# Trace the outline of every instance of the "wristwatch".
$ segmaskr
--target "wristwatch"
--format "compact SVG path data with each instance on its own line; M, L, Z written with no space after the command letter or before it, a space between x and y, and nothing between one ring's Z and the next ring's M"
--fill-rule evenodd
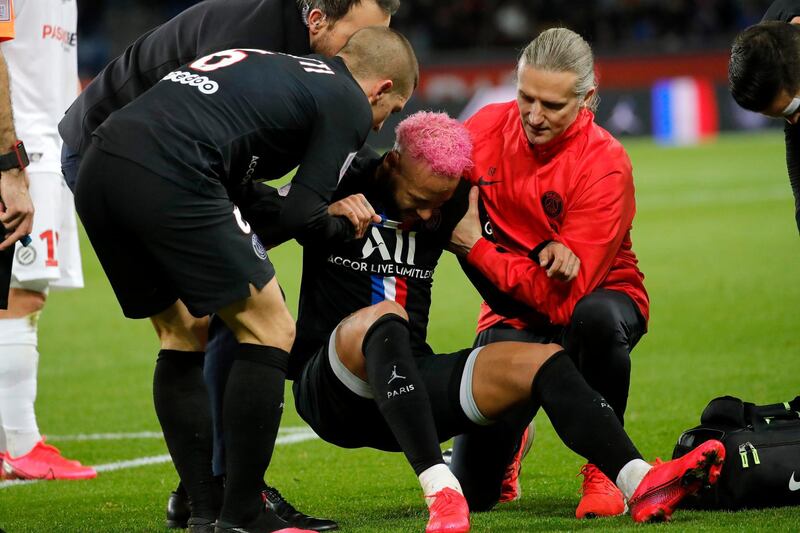
M10 152L0 155L0 171L4 171L17 168L19 169L23 169L28 166L30 162L26 151L22 141L17 141L11 148Z

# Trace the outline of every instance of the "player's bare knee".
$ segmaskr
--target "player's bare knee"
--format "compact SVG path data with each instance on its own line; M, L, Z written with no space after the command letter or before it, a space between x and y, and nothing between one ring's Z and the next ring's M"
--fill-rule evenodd
M385 300L366 308L373 317L373 323L383 316L389 314L397 315L407 321L408 317L407 311L399 304L393 301Z
M400 317L403 321L408 321L408 314L402 306L392 301L383 301L360 310L343 320L337 329L336 345L339 358L348 370L362 379L366 379L366 370L363 346L369 332L375 324L385 317L389 316Z
M189 318L184 320L168 321L158 317L152 317L151 320L159 338L161 349L167 349L181 351L204 351L206 335L199 336L197 332L203 328L204 319Z
M408 322L408 315L405 309L400 305L393 301L383 301L362 310L363 314L359 324L359 338L357 339L359 351L363 353L363 344L366 340L371 330L382 321L398 317L403 321Z
M336 336L335 341L336 353L339 359L346 368L353 374L364 380L367 380L365 359L361 349L361 345L363 341L363 336L365 331L358 327L351 327L354 325L351 321L350 328L345 320L335 331Z
M362 309L354 313L343 320L337 330L337 344L341 344L344 348L357 353L363 358L362 346L368 332L373 326L377 322L386 315L395 315L407 321L408 315L404 308L395 302L391 301L383 301Z
M296 336L296 325L294 320L288 312L279 316L275 323L275 327L266 340L265 338L263 344L268 345L276 346L290 352ZM271 344L271 339L275 339L277 344Z
M529 387L531 382L542 366L550 359L557 354L563 351L563 346L553 343L548 344L534 345L530 345L535 348L530 352L531 360L529 367L532 371L532 375L530 375L530 379L527 384Z
M275 347L286 351L290 351L295 338L295 322L288 309L282 296L276 279L273 279L260 289L250 285L250 297L233 303L218 310L217 313L231 330L239 343L256 344Z
M265 331L259 330L257 336L261 344L280 348L286 351L290 351L296 336L296 327L294 319L285 307L273 315L268 322L268 327Z
M523 350L518 353L513 364L510 366L515 370L511 373L514 389L522 395L528 397L534 379L542 366L552 357L563 350L562 346L552 343L550 344L526 344Z
M192 334L195 336L199 345L204 347L207 345L209 332L208 334L210 319L211 318L207 316L201 318L195 319L190 326Z
M239 319L233 327L229 324L240 343L251 343L280 348L286 351L290 351L296 335L296 328L294 320L287 310L275 310L268 317L253 316L247 312L246 316L236 317Z

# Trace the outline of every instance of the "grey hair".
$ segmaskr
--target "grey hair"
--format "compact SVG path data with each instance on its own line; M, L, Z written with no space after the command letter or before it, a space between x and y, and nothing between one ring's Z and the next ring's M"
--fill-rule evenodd
M517 73L527 66L551 72L571 72L576 74L577 78L573 93L580 98L585 97L588 92L597 86L594 68L594 57L590 45L578 34L566 28L552 28L543 32L527 45L519 57ZM596 110L598 100L596 93L587 104L592 111Z

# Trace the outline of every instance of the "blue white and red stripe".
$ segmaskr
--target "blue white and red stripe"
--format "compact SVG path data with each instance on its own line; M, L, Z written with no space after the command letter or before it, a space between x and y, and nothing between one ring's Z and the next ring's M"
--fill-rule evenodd
M668 144L692 144L716 135L719 129L717 102L713 84L709 80L691 77L678 77L659 81L653 86L652 93L653 133L657 142Z
M373 305L382 301L394 301L405 308L407 300L408 288L407 278L403 276L393 276L371 275L371 301ZM405 237L406 232L401 229L401 223L388 219L385 214L381 213L381 226L388 228L395 229L396 234L395 241L394 260L396 264L403 264L403 257ZM413 265L416 245L415 240L415 232L408 232L408 249L406 253L408 263Z
M384 301L394 301L403 307L406 306L408 290L407 282L407 278L402 276L389 276L371 275L372 285L372 305Z

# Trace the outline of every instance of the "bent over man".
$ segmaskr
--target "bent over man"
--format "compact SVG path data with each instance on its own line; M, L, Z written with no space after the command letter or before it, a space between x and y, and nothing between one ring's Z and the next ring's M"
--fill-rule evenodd
M263 508L260 492L275 440L283 404L283 383L295 329L263 245L230 199L255 178L277 179L299 164L280 220L293 235L338 240L352 235L349 221L327 215L328 200L371 128L379 129L389 114L401 110L418 82L418 67L412 48L403 36L387 28L367 28L355 33L336 58L290 56L252 48L219 51L196 60L171 73L144 95L109 118L97 129L81 166L76 195L78 212L126 317L152 319L161 343L154 379L154 402L170 453L192 503L191 531L220 531L270 532L285 529L285 523ZM216 312L233 332L239 344L223 401L228 477L221 502L212 480L210 407L201 372L207 316Z
M64 141L62 164L67 183L74 190L80 158L90 146L92 133L113 112L120 109L146 91L167 74L182 65L205 55L225 49L242 48L255 48L298 55L316 53L331 57L337 53L356 30L369 26L388 26L391 17L399 8L399 0L205 0L187 9L169 21L139 37L118 57L111 61L86 88L69 109L59 125L59 131Z
M790 184L795 200L795 215L797 227L800 232L800 0L776 0L766 12L761 23L747 28L737 36L733 44L729 65L729 80L731 93L736 102L745 109L786 121L785 128L786 161Z
M261 49L298 55L316 53L331 57L336 54L355 31L368 26L388 26L391 17L399 7L399 0L206 0L186 10L167 22L141 36L107 66L88 86L67 112L59 127L65 142L62 157L63 170L69 186L74 188L81 156L89 147L92 132L113 112L123 107L182 64L219 50L241 47ZM272 487L267 493L268 503L276 508L279 514L310 529L324 530L336 526L330 521L310 518L298 512ZM167 527L185 528L190 512L186 491L180 485L170 496L167 507ZM205 371L207 381L213 384L220 380L212 364ZM214 332L210 331L209 341L213 341Z

